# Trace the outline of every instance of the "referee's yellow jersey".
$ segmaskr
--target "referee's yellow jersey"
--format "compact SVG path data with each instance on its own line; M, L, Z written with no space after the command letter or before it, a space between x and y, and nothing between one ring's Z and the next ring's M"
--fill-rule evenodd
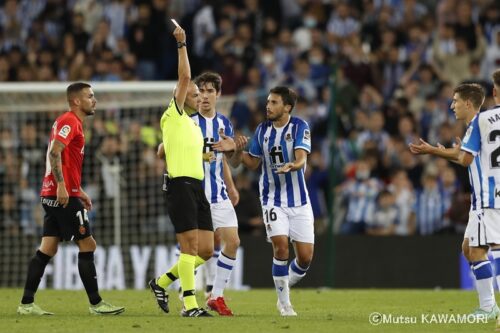
M168 107L162 115L160 123L167 164L168 173L170 178L183 177L189 177L203 181L204 175L202 155L204 143L203 136L201 130L187 114L185 111L178 109L173 97Z

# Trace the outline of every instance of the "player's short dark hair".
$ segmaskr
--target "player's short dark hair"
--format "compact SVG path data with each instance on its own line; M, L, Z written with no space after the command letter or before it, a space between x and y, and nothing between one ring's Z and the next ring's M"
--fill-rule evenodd
M77 82L70 84L67 88L67 92L66 90L67 95L67 99L69 102L71 98L76 94L80 93L83 89L87 88L91 88L91 85L83 82Z
M217 93L221 91L222 81L222 77L218 74L214 72L205 72L195 77L194 82L199 88L203 85L208 83L212 83L213 86L217 92Z
M459 95L460 98L464 100L468 100L472 103L475 108L479 108L483 104L485 96L485 92L481 85L474 83L464 83L456 87L453 92Z
M500 69L498 69L494 71L492 75L492 79L494 84L497 88L500 88Z
M287 87L283 86L276 86L270 90L270 93L276 94L280 96L281 96L284 105L290 105L291 107L290 113L292 111L297 101L297 94L291 89Z

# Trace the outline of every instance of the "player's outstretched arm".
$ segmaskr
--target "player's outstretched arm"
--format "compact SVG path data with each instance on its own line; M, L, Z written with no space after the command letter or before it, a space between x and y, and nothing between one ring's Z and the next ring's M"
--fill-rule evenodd
M233 139L235 140L234 141L236 146L234 153L230 156L228 156L228 160L230 165L235 168L239 166L241 164L242 160L243 150L246 146L249 138L245 136L238 136Z
M303 149L296 149L294 153L295 157L295 161L286 163L285 165L277 169L276 172L279 174L285 173L293 171L296 171L304 167L307 161L307 153L308 152Z
M235 151L237 147L235 142L232 138L221 133L220 136L221 139L212 146L213 148L214 149L220 152L231 153Z

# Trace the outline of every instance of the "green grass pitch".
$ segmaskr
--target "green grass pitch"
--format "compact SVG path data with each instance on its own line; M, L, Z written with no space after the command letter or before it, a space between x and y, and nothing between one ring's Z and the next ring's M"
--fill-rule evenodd
M235 313L235 317L193 318L180 318L179 313L181 305L176 292L171 292L171 313L165 314L158 309L151 293L145 290L102 291L103 298L115 304L124 305L127 309L122 315L109 317L93 316L88 313L88 305L84 291L68 291L42 290L38 292L36 301L42 308L56 313L56 316L34 317L17 316L16 311L22 291L18 289L0 289L0 332L14 332L33 333L37 332L92 333L96 332L109 333L143 332L180 333L184 332L233 333L256 332L262 333L277 332L287 333L292 332L308 333L313 332L396 332L494 332L496 323L432 323L432 314L448 315L469 314L477 304L476 292L453 290L332 290L292 289L291 298L299 317L281 318L276 309L276 295L273 289L260 289L238 292L229 290L226 294L227 303ZM385 323L376 326L369 323L369 315L374 312L397 317L414 318L418 322L409 324ZM422 315L426 316L426 321L422 323Z

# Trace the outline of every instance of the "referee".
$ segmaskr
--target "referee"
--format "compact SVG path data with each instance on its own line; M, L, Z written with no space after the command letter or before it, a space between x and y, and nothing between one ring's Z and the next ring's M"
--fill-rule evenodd
M191 80L191 72L186 47L186 38L185 31L177 24L173 34L177 42L178 54L178 82L174 92L174 96L165 112L161 118L161 127L163 139L163 150L159 153L166 156L168 179L168 185L166 190L167 208L175 230L181 253L178 262L159 278L150 280L149 285L155 296L158 304L164 312L169 312L166 288L179 277L182 291L184 305L181 315L185 317L212 317L206 310L198 306L195 296L195 268L211 258L213 251L213 230L210 207L202 187L202 181L204 177L202 154L204 142L201 130L193 121L189 115L197 110L199 102L199 91L197 87Z

